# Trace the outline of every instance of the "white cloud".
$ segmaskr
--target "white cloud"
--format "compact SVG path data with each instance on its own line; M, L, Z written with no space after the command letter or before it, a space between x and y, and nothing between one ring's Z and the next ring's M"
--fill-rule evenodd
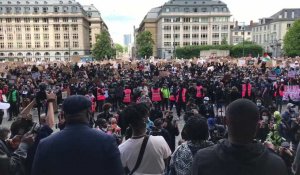
M169 0L76 0L83 5L93 4L101 13L104 19L115 42L123 44L123 34L133 33L133 25L138 26L144 17L150 9L162 5ZM283 8L300 8L300 0L286 0L282 1L266 0L254 0L250 1L236 0L223 0L228 6L233 16L233 19L243 22L249 23L251 19L255 21L253 22L257 22L259 18L268 17L274 14Z

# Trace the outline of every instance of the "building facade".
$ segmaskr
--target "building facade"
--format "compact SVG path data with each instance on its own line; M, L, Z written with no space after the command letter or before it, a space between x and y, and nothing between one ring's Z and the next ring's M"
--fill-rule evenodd
M34 0L0 0L0 58L5 59L16 59L28 61L43 61L64 60L69 61L73 57L90 55L92 46L96 41L96 35L107 28L101 17L100 13L93 5L89 6L83 6L73 0L50 0L46 1Z
M283 55L282 49L283 47L283 42L285 35L288 30L292 25L294 21L300 19L300 9L283 9L275 14L268 18L264 18L260 19L258 24L254 25L253 29L252 30L253 34L252 35L252 40L256 43L262 46L265 50L267 52L271 54L275 57L279 57Z
M220 45L223 38L225 38L228 42L230 38L230 32L234 26L234 22L230 21L231 14L226 4L221 1L207 0L170 0L163 5L163 6L152 9L146 16L142 22L139 31L148 30L152 33L155 43L155 49L154 56L162 58L171 58L175 56L176 47L181 47L193 45Z
M132 39L131 34L125 34L124 37L124 43L123 43L125 47L128 47L132 42L131 37Z
M232 45L236 45L242 43L244 42L242 41L248 41L252 42L252 33L253 21L250 21L250 25L246 25L243 21L243 23L239 23L237 20L234 29L231 30L230 40L231 41L227 43L230 43Z

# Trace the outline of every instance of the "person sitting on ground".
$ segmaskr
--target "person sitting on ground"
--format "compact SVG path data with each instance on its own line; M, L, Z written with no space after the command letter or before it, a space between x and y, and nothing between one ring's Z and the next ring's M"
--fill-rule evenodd
M102 118L106 120L106 121L110 121L108 120L113 117L113 113L112 115L110 111L112 106L110 103L105 103L107 104L104 104L102 108L103 108L103 112L101 113L97 116L97 120L100 118Z
M230 104L227 108L226 113L226 118L228 126L228 139L223 140L214 146L198 151L193 162L192 175L243 175L247 174L252 175L264 175L268 174L277 175L287 175L287 168L283 160L277 155L261 144L253 141L254 140L259 119L259 112L257 106L252 101L245 99L239 99Z
M185 138L187 142L184 143L179 146L175 151L171 157L170 166L170 172L171 174L182 175L191 175L193 158L194 156L197 152L199 150L213 145L213 143L207 140L209 136L207 121L207 120L199 115L195 115L191 117L190 117L184 127L183 132L185 132L186 138Z

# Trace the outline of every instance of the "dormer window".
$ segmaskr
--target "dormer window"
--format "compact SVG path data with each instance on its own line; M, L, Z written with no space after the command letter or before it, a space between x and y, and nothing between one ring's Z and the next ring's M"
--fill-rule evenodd
M38 1L35 1L35 4L38 4Z
M63 1L58 2L61 4L63 4Z
M11 4L11 1L6 2L9 4Z

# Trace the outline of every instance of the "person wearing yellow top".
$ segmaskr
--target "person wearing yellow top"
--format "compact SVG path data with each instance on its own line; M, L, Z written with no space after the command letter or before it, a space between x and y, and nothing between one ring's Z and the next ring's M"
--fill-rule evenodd
M167 110L169 109L169 105L170 91L166 84L165 83L161 89L162 94L163 98L162 103L162 110L165 111L163 110Z

